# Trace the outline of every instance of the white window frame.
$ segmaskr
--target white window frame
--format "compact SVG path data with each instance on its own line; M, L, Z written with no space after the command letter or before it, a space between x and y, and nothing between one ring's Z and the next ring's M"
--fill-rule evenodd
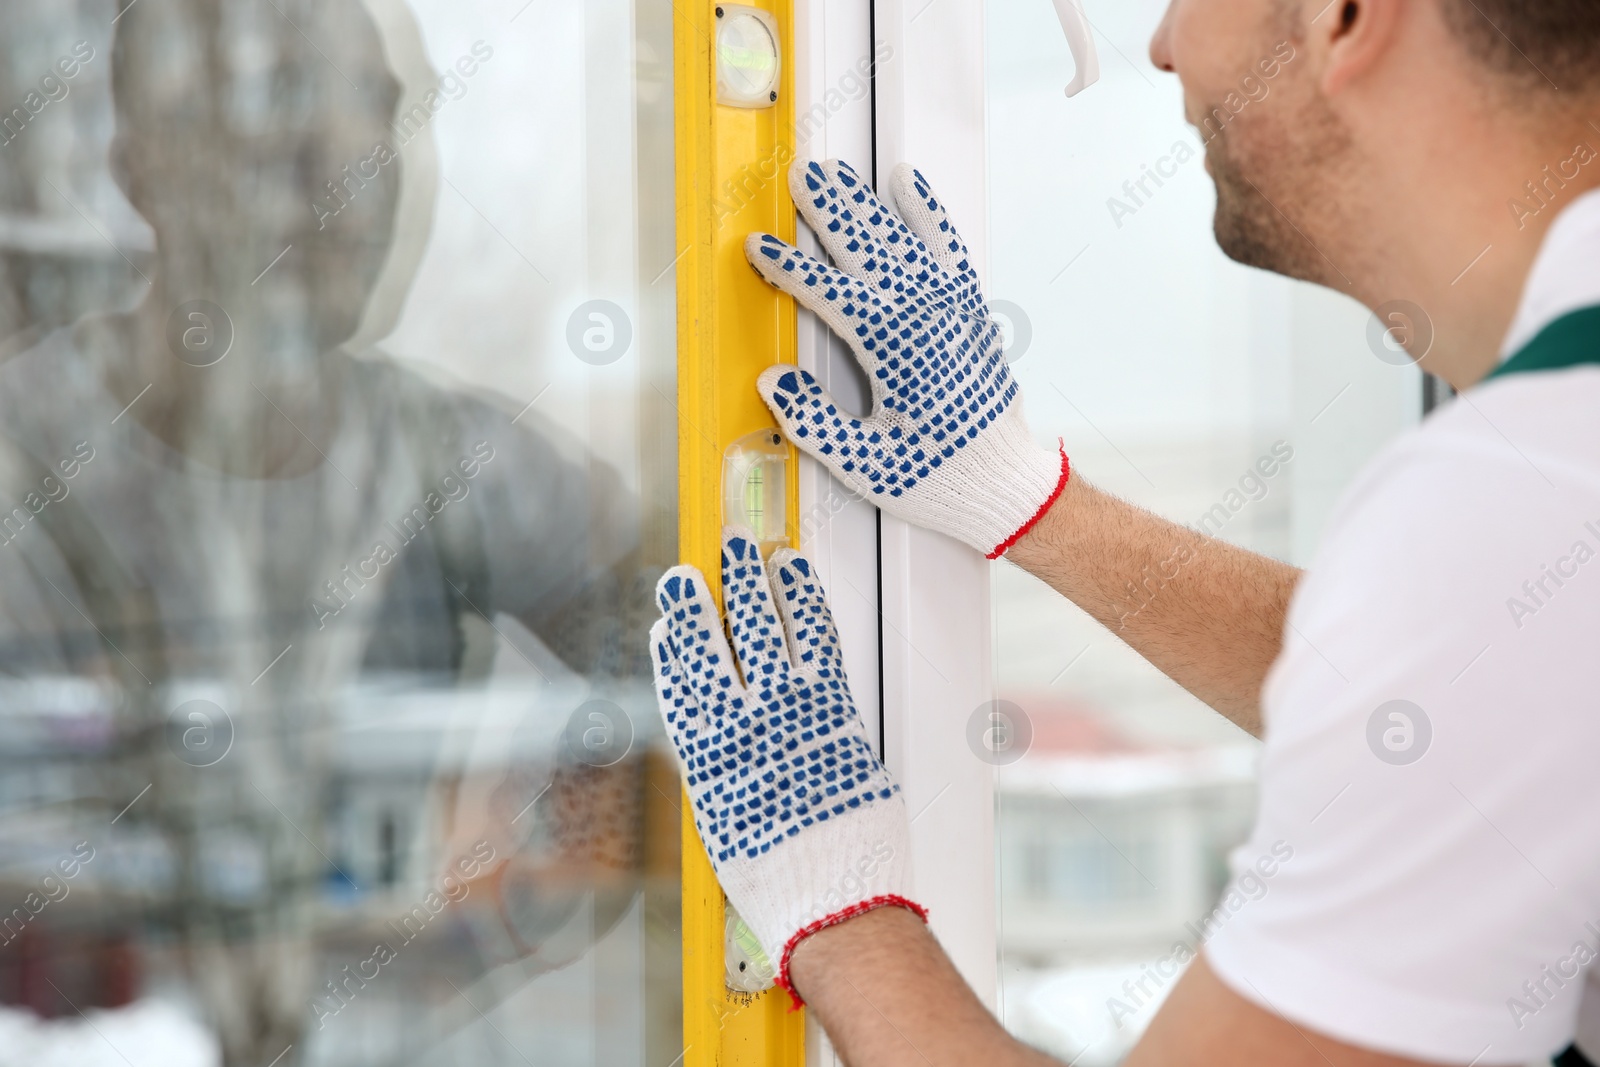
M866 719L882 740L885 762L901 784L912 823L914 893L929 909L931 926L963 975L991 1009L997 994L993 768L967 747L968 721L993 696L989 563L965 545L880 514L869 502L856 500L818 464L803 457L800 474L801 543L818 564L839 624L851 685ZM827 122L798 145L799 159L845 158L881 187L897 162L911 161L935 182L978 262L985 262L987 211L983 5L919 0L797 0L795 12L796 121L820 104ZM866 393L850 352L812 315L801 313L798 358L847 408L865 409ZM818 1026L811 1022L807 1035L808 1065L835 1063ZM870 94L851 101L847 89L877 48ZM821 251L803 226L799 243L814 255Z

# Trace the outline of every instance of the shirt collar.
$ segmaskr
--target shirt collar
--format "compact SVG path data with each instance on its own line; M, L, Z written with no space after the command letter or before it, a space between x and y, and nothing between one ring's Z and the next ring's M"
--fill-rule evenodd
M1520 303L1500 350L1500 361L1504 361L1523 347L1551 322L1575 310L1600 304L1600 187L1585 193L1566 206L1554 220L1545 236L1525 284Z

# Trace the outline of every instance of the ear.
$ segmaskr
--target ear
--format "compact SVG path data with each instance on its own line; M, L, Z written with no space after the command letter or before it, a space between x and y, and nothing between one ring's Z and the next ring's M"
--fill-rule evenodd
M1322 88L1326 95L1333 96L1364 76L1382 61L1399 42L1407 0L1332 0L1313 20L1309 34L1326 48L1327 59L1323 67Z

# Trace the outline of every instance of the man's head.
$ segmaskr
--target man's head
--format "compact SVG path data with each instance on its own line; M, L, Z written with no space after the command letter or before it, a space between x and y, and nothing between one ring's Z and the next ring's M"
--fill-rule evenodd
M1435 196L1454 210L1481 202L1504 214L1504 202L1522 191L1521 168L1536 159L1528 179L1539 175L1540 153L1558 152L1583 117L1600 119L1600 3L1578 0L1174 0L1151 44L1152 60L1183 81L1187 116L1206 140L1206 164L1217 185L1216 236L1224 252L1240 262L1337 287L1370 302L1402 295L1384 292L1384 263L1410 240L1430 240L1426 233L1406 233L1402 219ZM1474 250L1495 239L1473 233ZM1471 229L1470 212L1463 212L1462 229ZM1600 124L1589 133L1600 148Z
M156 232L162 285L170 303L207 299L223 305L243 330L255 324L261 332L250 339L257 351L319 350L340 342L353 332L391 240L399 182L399 160L354 177L380 141L395 142L390 126L400 87L387 68L376 26L358 0L285 0L273 5L230 0L141 0L119 17L112 49L111 70L116 126L112 166L128 198ZM348 202L334 218L325 205L341 206L335 195ZM286 248L270 274L255 280Z

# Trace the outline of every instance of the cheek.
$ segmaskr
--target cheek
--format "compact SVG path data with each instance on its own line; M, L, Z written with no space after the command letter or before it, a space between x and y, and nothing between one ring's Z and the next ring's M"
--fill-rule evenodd
M1179 0L1173 5L1167 29L1173 63L1193 112L1200 113L1214 106L1230 92L1238 92L1240 81L1255 72L1258 61L1271 55L1276 38L1268 39L1277 0Z

